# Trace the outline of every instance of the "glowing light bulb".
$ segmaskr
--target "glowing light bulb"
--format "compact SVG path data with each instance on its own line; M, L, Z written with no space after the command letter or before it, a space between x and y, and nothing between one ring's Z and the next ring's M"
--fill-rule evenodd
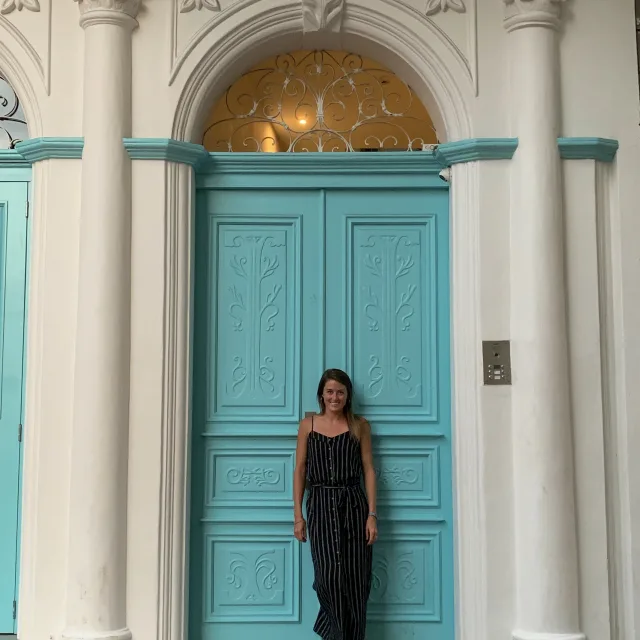
M302 125L306 125L307 121L306 119L300 119L299 122Z

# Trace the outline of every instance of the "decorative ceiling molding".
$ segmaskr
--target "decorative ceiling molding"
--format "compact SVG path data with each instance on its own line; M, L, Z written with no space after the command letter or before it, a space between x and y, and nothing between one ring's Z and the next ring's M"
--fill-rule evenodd
M83 14L90 11L109 10L123 13L135 19L141 7L142 0L74 0L78 5L81 13Z
M327 32L340 33L344 11L344 0L302 0L303 26L303 33Z
M466 11L464 0L426 0L425 14L428 16L434 15L440 12L446 12L449 10L459 13L465 13Z
M40 5L39 0L0 0L0 14L6 15L11 13L15 10L21 11L24 9L34 12L40 12Z
M207 9L213 11L221 11L219 0L180 0L179 11L181 13L186 13L197 10Z

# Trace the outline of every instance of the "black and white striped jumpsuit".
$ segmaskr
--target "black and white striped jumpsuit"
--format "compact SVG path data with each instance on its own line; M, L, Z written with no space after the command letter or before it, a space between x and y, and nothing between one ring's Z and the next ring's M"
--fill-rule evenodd
M308 531L314 568L314 586L320 605L320 610L313 630L325 640L364 640L365 635L367 603L371 587L372 549L366 542L366 523L368 515L368 503L360 482L363 474L360 443L347 432L331 438L313 430L313 419L307 447L307 484L309 488L307 503L307 515Z

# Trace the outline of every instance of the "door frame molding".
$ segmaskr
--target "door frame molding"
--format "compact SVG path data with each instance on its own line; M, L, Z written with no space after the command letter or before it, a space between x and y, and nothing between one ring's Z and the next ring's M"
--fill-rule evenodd
M487 603L486 590L486 529L483 466L484 461L480 397L482 378L480 333L479 250L480 234L479 167L481 153L452 166L450 196L450 256L452 363L452 419L456 636L460 640L484 640L486 633ZM188 509L190 490L189 460L192 326L193 316L193 230L195 199L196 166L202 167L208 156L201 147L187 143L176 157L167 152L167 192L165 218L163 381L160 518L159 597L157 637L161 640L184 640L188 621L187 587L188 583ZM367 155L380 165L397 162L401 159L395 154ZM514 140L509 139L502 154L491 153L488 159L510 158L515 150ZM413 157L402 161L424 168L425 156L414 152ZM310 158L298 171L313 172L319 169ZM278 162L276 154L265 155L264 161ZM327 172L328 154L318 160ZM281 162L301 162L288 154ZM128 144L131 157L142 157ZM233 154L228 154L229 162L237 162ZM353 162L363 162L365 158L354 157Z

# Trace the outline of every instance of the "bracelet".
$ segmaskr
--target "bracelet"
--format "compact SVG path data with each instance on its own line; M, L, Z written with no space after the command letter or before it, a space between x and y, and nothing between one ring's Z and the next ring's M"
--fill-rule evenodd
M370 517L374 517L377 521L377 513L372 511L373 512L369 512L368 516Z

